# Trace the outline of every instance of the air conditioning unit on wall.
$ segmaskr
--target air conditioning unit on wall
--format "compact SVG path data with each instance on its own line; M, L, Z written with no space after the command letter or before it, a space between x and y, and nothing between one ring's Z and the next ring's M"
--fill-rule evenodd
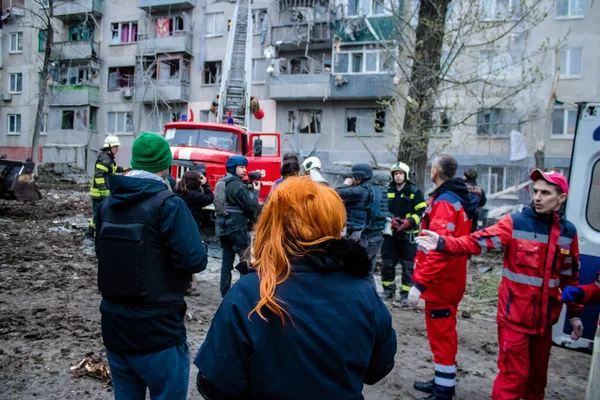
M133 92L132 88L124 88L120 89L120 95L124 98L130 98L133 96Z
M12 97L11 93L5 92L1 94L1 99L4 101L11 101Z

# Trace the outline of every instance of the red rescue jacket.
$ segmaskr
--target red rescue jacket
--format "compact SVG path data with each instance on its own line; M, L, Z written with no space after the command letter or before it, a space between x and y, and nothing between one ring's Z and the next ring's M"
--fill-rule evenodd
M456 239L448 236L442 251L445 254L464 255L485 253L487 249L505 246L503 276L499 289L497 320L498 326L529 334L541 334L557 322L562 308L560 288L577 285L579 278L579 253L576 227L557 213L543 215L537 214L532 208L525 208L522 212L506 216L495 225L466 237ZM578 316L583 306L574 303L567 306L571 316Z
M436 252L428 252L420 247L417 252L413 277L414 286L422 292L421 296L424 300L441 304L458 304L464 295L466 284L466 266L468 257L452 257ZM452 179L441 185L435 192L423 216L421 228L436 232L443 236L461 237L470 234L472 221L468 217L476 212L478 200L475 196L469 194L468 188L462 180Z

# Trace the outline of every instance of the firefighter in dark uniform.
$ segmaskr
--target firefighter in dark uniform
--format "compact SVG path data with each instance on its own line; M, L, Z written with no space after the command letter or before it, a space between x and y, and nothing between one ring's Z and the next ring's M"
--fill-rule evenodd
M384 294L384 298L394 300L396 289L396 265L400 261L402 268L402 281L400 293L401 306L408 306L407 296L412 284L412 277L416 252L416 246L414 242L414 236L418 235L419 227L423 213L427 206L422 193L409 179L410 169L406 163L398 162L391 167L391 174L393 180L389 186L387 195L388 201L388 210L392 215L391 228L392 232L385 235L382 247L382 283Z
M114 159L119 149L120 141L118 137L114 136L106 136L103 147L96 161L90 191L92 202L92 206L93 216L91 221L85 234L85 239L93 240L95 233L94 221L99 207L103 200L110 195L110 191L107 185L107 180L108 176L118 173L122 173L131 169L117 166Z

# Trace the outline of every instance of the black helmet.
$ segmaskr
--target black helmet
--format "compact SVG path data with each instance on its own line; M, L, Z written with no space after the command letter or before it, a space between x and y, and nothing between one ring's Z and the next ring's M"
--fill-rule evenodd
M373 176L373 172L372 168L369 164L363 163L359 163L352 166L351 172L352 176L356 179L371 179Z

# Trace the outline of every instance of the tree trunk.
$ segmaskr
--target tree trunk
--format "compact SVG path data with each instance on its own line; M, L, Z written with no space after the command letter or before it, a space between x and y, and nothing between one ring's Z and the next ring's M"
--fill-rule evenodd
M450 0L422 0L420 4L415 39L414 59L409 80L408 98L398 150L398 160L407 163L414 172L413 181L419 187L424 187L427 161L427 153L435 98L439 84L441 67L440 62L442 54L443 40L446 28L446 15Z
M31 148L31 159L36 165L35 170L36 172L39 159L39 142L41 129L44 116L45 103L47 91L47 82L49 71L49 66L53 43L53 37L54 35L52 23L53 13L53 6L54 0L49 0L48 3L45 25L46 23L46 44L42 69L39 76L38 93L38 102Z

